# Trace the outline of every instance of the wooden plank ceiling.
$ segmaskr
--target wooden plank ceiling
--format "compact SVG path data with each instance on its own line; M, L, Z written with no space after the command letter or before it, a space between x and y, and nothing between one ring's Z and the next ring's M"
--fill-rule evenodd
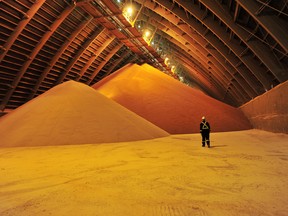
M288 0L273 1L269 0L120 0L82 0L78 1L64 0L6 0L0 2L1 23L0 42L0 111L14 109L46 91L58 84L68 80L74 80L92 85L106 76L129 63L147 63L193 87L199 88L211 96L226 103L237 107L262 94L281 83L287 81L288 74ZM132 3L134 8L134 21L133 25L125 19L122 12L125 6ZM151 40L147 43L142 36L148 28L152 34ZM170 58L168 63L164 58Z

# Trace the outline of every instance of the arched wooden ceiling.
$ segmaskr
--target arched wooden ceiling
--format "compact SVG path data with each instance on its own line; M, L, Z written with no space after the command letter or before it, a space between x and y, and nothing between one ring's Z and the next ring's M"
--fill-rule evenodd
M175 64L177 77L189 85L199 88L211 96L233 106L240 106L288 79L288 0L273 1L269 0L125 0L81 0L77 1L65 0L6 0L0 2L1 16L0 49L0 110L14 109L58 84L67 80L75 80L91 85L128 63L148 63L166 73L170 73L171 66L165 64L164 58L169 56L171 64ZM137 14L134 27L125 19L122 13L123 7L129 3L133 4ZM144 29L149 29L154 33L150 46L142 37Z

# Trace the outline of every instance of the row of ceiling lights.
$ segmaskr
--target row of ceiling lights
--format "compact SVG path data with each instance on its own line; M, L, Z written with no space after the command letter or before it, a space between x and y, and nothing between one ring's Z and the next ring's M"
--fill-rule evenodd
M135 24L140 13L141 13L141 9L137 11L136 12L135 8L132 3L127 3L129 4L124 5L122 12L122 13L126 20L130 23L132 27L135 27ZM156 51L160 50L164 50L162 49L157 49L159 48L154 46L156 46L153 40L155 34L157 30L157 28L156 27L154 31L147 30L149 29L143 30L142 28L142 37L148 45L153 47L156 48ZM168 54L161 53L160 56L165 58L164 62L166 66L170 68L171 71L174 75L176 72L176 67L173 63L168 56ZM141 31L142 26L139 24L138 23L137 28ZM117 0L117 3L121 4L121 0Z

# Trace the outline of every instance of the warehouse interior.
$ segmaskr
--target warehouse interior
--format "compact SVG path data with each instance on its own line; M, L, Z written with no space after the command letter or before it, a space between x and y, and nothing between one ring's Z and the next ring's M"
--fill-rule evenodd
M0 2L1 17L0 50L0 215L157 215L216 215L275 215L284 216L288 213L287 192L288 130L288 0L253 0L61 0L6 0ZM199 126L203 115L211 124L211 149L201 147Z

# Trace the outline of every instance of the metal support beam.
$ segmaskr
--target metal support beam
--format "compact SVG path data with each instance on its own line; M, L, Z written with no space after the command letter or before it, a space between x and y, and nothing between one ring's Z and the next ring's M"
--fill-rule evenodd
M182 14L179 10L175 17L175 15L171 13L167 15L167 13L165 9L154 4L146 2L145 6L150 9L154 9L154 12L157 13L162 16L169 20L169 21L175 25L184 32L189 33L187 34L191 37L204 48L207 50L208 48L206 45L208 40L208 44L214 44L202 35L202 37L201 38L201 33L199 34L199 30L203 30L203 26L195 21L194 23L192 19L187 20L184 12L182 10ZM223 56L227 59L228 57L228 60L234 55L227 55L228 52L225 49L225 51L220 47L224 47L224 46L218 43L216 47L217 52L221 53L221 56ZM179 23L179 18L176 17L180 17L189 22L190 26L189 26L185 23L182 24L177 26L178 21ZM223 67L226 67L227 62L226 64L223 60L219 61ZM234 70L238 71L239 75L241 72L234 64ZM248 93L250 96L255 95L254 91ZM246 89L244 84L241 83L243 89ZM196 33L190 29L192 28L198 32L198 33ZM249 77L246 77L246 80L249 80ZM212 55L216 57L220 55ZM225 61L230 63L233 61L229 61ZM236 74L232 71L231 75L232 74ZM255 87L255 91L257 91L256 88L258 87ZM236 76L234 80L237 80ZM229 71L230 71L228 67L227 69ZM246 75L244 72L244 76ZM248 88L248 90L250 89L252 88ZM253 84L252 87L254 87ZM212 34L207 34L210 35ZM209 36L208 39L210 38Z
M206 86L206 91L208 85L211 91L212 90L216 92L224 92L223 86L224 82L222 85L218 85L211 87L209 81L209 72L205 69L209 67L208 62L212 61L215 66L211 75L215 81L217 83L221 82L217 77L221 77L221 80L226 78L225 75L220 72L218 62L214 61L214 57L212 56L198 44L194 40L194 43L187 34L179 34L179 31L173 33L172 29L177 31L174 27L169 29L162 28L160 29L168 35L173 37L169 40L171 43L185 51L189 56L179 51L181 54L181 56L178 56L179 61L182 61L188 58L191 65L194 65L194 69L197 68L197 71L202 72L200 73L194 74L201 83ZM175 55L175 51L172 51L174 55ZM216 76L217 74L221 74L220 76ZM183 35L180 38L179 35ZM184 42L188 40L188 43Z
M287 22L286 22L275 15L265 15L257 16L256 13L262 5L254 1L248 0L236 0L238 4L250 14L274 39L274 40L278 42L281 47L288 53L288 39L287 41L288 35L288 26Z
M270 88L271 84L265 75L265 74L261 73L262 70L258 62L257 63L253 57L254 56L245 57L247 58L242 58L239 56L241 53L243 49L243 47L238 43L233 42L229 40L229 36L225 30L221 28L219 24L215 23L215 21L211 15L204 20L202 21L202 25L200 29L198 26L198 31L202 36L205 32L207 30L202 27L206 26L212 33L213 31L213 37L215 37L222 42L223 46L224 46L228 47L239 60L243 62L243 63L257 78L266 89ZM186 9L191 13L193 14L195 18L199 21L201 21L201 15L203 11L198 9L185 1L181 0L176 0L179 4L180 5ZM183 19L187 24L191 25L195 25L195 23L194 23L189 20L185 19L185 18L181 12L181 11L180 7L179 9L174 11L175 14ZM166 5L163 0L157 0L157 2L162 3L160 4ZM228 58L227 54L224 53L222 54Z
M245 43L248 48L256 55L271 72L277 79L281 82L285 81L288 78L281 73L284 67L285 66L281 65L275 56L271 51L269 46L267 46L263 43L261 41L255 40L247 40L250 36L255 34L250 34L246 31L239 27L236 23L231 20L230 16L226 11L228 10L221 10L222 8L215 1L211 0L201 0L200 2L202 3L220 19L234 34L238 36L242 43ZM264 78L263 76L263 79L268 79L268 75ZM222 27L222 31L224 32L225 31L224 27ZM254 76L260 77L259 73ZM265 85L266 89L269 86ZM241 59L241 53L239 56L240 56ZM233 43L233 41L230 42ZM269 85L270 87L270 82Z

